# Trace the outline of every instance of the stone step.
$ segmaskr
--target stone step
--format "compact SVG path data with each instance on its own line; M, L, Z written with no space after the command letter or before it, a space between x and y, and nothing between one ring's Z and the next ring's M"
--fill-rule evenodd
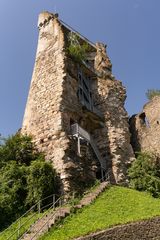
M41 219L40 219L36 222L32 226L29 233L25 234L22 240L29 240L33 237L35 238L32 239L35 240L39 238L39 236L46 232L58 221L64 218L69 215L71 211L71 207L67 207L63 206L58 209L52 212L47 214ZM90 204L98 197L100 193L104 191L104 190L108 185L108 183L107 182L103 182L91 192L85 195L80 202L80 203L73 207L76 209L80 209L84 206L86 206ZM40 231L35 237L34 236L38 229ZM49 222L46 224L47 220Z
M77 209L79 209L83 207L83 206L87 206L88 205L96 199L100 193L104 191L104 189L108 186L108 182L103 182L94 190L93 191L93 192L86 194L82 200L81 200L79 204L74 207Z

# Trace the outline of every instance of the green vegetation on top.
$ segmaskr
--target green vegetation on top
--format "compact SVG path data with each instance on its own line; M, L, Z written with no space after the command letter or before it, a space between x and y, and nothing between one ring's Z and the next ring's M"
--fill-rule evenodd
M108 189L91 205L80 210L76 213L68 217L56 227L53 227L50 232L46 234L39 239L44 240L70 240L73 238L88 234L89 233L94 232L105 229L118 224L123 224L134 221L150 218L154 216L160 215L160 199L156 199L146 193L126 188L120 187L115 186Z
M150 100L152 100L152 98L156 96L160 96L160 90L154 89L149 89L146 93L146 97Z
M86 60L86 54L89 48L89 45L85 42L82 44L80 44L80 38L76 33L70 32L68 35L68 39L69 45L67 49L68 52L70 56L72 56L77 62L81 63L81 62Z

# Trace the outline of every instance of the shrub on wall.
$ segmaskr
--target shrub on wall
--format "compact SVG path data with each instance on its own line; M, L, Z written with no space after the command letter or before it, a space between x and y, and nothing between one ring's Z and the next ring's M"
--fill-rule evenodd
M86 54L89 47L90 46L86 43L80 44L80 37L76 34L72 32L70 32L68 36L68 39L69 45L67 49L70 56L74 58L75 61L76 59L76 61L81 63L86 60Z
M160 90L154 89L149 89L146 93L146 97L150 100L154 99L153 98L153 97L158 96L160 96Z

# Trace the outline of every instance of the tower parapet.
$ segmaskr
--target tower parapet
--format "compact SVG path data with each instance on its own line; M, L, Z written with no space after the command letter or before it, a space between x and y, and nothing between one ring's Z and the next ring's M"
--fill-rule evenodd
M43 12L39 14L38 22L38 26L39 30L42 26L44 26L49 23L49 21L54 19L58 19L58 14L56 13L57 14L50 13L46 11Z

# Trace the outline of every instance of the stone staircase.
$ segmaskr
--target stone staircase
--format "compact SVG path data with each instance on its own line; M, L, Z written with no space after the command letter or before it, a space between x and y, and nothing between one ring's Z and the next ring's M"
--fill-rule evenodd
M84 196L80 201L79 204L78 204L73 207L69 206L63 206L56 209L54 211L50 212L44 216L40 219L35 222L30 228L20 239L21 240L35 240L45 233L59 221L61 220L70 214L71 210L71 208L76 210L88 205L92 203L99 195L99 194L103 192L108 185L108 182L102 182L93 190L85 195Z
M75 209L81 209L83 207L88 205L94 201L100 194L101 193L105 190L109 183L107 181L103 181L105 182L100 183L100 185L96 187L93 191L87 194L83 197L79 203L79 204L74 206Z
M28 231L19 239L23 240L26 240L37 239L51 228L55 223L69 215L71 210L71 207L62 207L58 209L47 214L42 218L38 220L30 227L29 231Z

